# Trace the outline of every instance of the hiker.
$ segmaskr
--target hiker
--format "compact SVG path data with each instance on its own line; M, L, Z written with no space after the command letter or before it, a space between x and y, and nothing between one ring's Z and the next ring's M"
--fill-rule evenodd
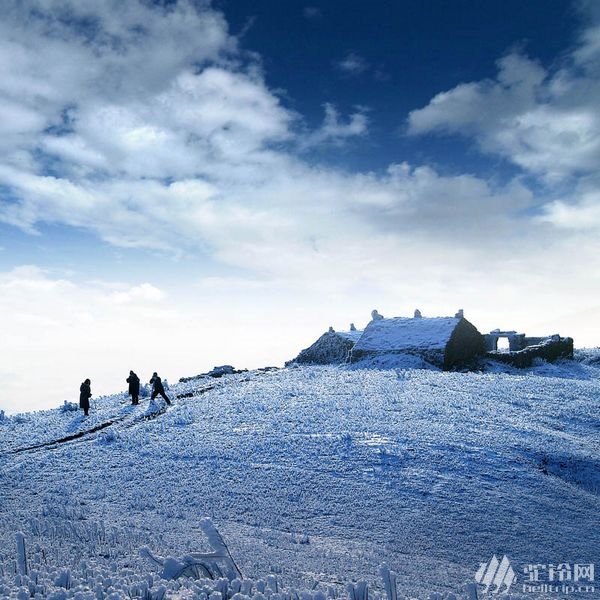
M81 384L80 389L80 398L79 403L80 407L84 410L84 415L87 416L89 415L90 399L92 395L90 387L91 383L90 379L85 379L85 381Z
M152 386L151 400L154 400L159 394L164 398L168 405L171 405L171 402L165 393L161 378L154 372L150 382Z
M132 399L132 405L138 405L139 403L140 381L139 377L131 370L129 376L126 380L129 385L129 393Z

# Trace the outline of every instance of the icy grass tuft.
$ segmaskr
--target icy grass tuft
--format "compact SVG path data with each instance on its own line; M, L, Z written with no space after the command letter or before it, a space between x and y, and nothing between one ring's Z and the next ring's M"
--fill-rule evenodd
M119 434L117 430L113 427L101 433L98 438L97 443L103 446L111 445L119 441Z
M78 600L260 600L339 600L340 596L334 588L314 589L285 588L277 575L271 574L264 579L242 578L241 572L234 578L208 576L208 570L186 571L185 567L191 565L190 560L199 561L192 555L180 559L170 558L162 560L162 573L151 572L143 573L141 569L119 567L117 561L90 546L88 554L94 554L94 558L67 558L68 554L57 552L62 542L68 542L74 532L67 529L62 532L67 538L62 540L58 531L54 544L45 548L37 544L25 545L25 534L17 533L17 555L12 568L0 557L0 596L13 599ZM379 592L371 593L365 580L345 585L349 600L385 600ZM380 569L386 600L398 600L396 589L396 574L384 564ZM229 554L220 535L209 519L201 520L201 525L214 546L215 555ZM117 553L127 538L127 534L111 535L107 526L96 527L95 534L108 541ZM140 554L148 558L149 550L142 548Z

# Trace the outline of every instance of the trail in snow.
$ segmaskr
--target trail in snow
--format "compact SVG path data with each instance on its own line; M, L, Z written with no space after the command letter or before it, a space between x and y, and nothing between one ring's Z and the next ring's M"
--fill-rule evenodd
M168 407L165 402L157 410L147 411L141 415L135 415L131 419L129 414L102 422L88 429L81 430L73 434L27 446L6 450L3 454L10 455L14 455L41 449L50 449L59 445L74 441L84 441L88 439L93 438L95 434L107 428L117 424L122 424L125 428L134 426L143 422L155 419L166 412ZM199 396L212 390L217 386L210 385L205 387L196 389L192 391L176 395L176 399L188 398Z

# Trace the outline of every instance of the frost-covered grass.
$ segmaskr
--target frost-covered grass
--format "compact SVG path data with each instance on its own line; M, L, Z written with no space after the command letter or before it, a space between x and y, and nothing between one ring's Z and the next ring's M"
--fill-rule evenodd
M309 590L329 596L346 595L345 583L366 578L373 594L385 595L378 567L386 562L397 574L399 596L412 595L425 598L429 592L462 594L482 562L507 553L513 565L566 562L600 563L600 539L596 527L600 506L599 371L592 362L568 362L509 373L491 364L485 373L444 373L431 370L306 367L193 379L170 387L170 396L181 396L165 413L162 404L131 406L123 394L95 400L89 419L64 408L0 419L0 581L5 598L31 583L18 580L14 533L22 530L28 543L30 567L38 573L47 592L65 569L70 571L69 597L121 597L140 582L153 580L153 593L164 587L166 598L209 598L217 583L161 580L158 571L138 554L143 545L161 556L180 556L209 549L199 522L207 515L218 526L245 578L253 582L275 578L281 590ZM24 450L82 433L80 437L57 444ZM98 577L111 580L113 589L104 586L99 596ZM267 584L251 584L255 596Z
M577 361L587 365L600 366L600 347L594 347L596 348L574 349L574 359Z

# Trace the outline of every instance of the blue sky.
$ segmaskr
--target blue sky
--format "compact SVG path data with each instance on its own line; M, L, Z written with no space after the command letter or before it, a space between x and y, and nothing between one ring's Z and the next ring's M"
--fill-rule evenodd
M364 327L374 307L387 316L409 315L418 306L425 315L453 314L459 307L482 332L497 327L531 333L572 335L579 346L598 344L600 191L600 11L596 2L492 1L323 2L225 0L200 2L8 1L0 30L0 377L5 392L0 407L8 411L55 405L76 397L79 381L90 376L95 394L121 389L129 369L174 379L226 363L248 368L284 363L331 325L344 330L351 321Z

